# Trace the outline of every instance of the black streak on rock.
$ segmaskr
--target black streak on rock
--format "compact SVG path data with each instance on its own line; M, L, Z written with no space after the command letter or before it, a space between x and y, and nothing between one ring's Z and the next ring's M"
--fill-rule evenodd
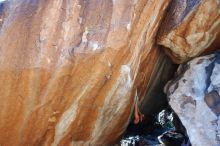
M215 57L216 58L215 62L218 64L220 64L220 51L217 51Z
M201 0L172 0L170 5L167 11L167 14L164 19L160 28L160 34L164 34L168 33L173 29L179 24L183 21L183 20L194 8L195 7L199 4Z
M206 93L207 91L207 90L211 83L211 78L210 78L212 74L215 64L215 60L214 58L212 63L211 63L205 68L206 72L207 79L206 80Z

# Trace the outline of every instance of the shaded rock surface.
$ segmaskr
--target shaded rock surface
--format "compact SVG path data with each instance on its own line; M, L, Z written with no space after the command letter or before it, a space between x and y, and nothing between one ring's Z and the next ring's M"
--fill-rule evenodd
M128 127L127 131L118 145L123 146L191 146L184 128L181 123L179 119L172 110L168 107L160 111L158 115L154 115L143 122L138 124L139 125L130 124Z
M159 26L170 0L156 0L152 1L140 0L35 0L11 0L8 4L1 5L0 18L0 105L0 145L7 146L74 146L81 145L103 146L113 144L125 130L129 122L137 95L141 101L152 84L158 84L151 78L162 73L164 78L168 77L173 70L168 70L165 75L163 70L167 68L160 69L160 64L165 64L168 69L172 65L169 61L163 54L155 43L156 34ZM146 98L153 98L157 101L156 97L146 96ZM145 112L151 112L150 109Z
M165 90L167 94L169 99L169 103L173 109L179 117L186 129L189 136L191 142L193 146L199 146L203 145L208 146L220 146L220 122L219 118L220 110L220 64L220 53L210 55L196 58L189 62L185 64L180 65L176 74L176 77L167 84Z
M208 52L218 49L220 46L220 33L219 35L220 29L220 0L173 0L170 5L168 12L160 28L160 31L158 35L158 43L166 47L166 51L168 55L172 58L174 62L179 63L184 62L194 57L199 55L206 50Z

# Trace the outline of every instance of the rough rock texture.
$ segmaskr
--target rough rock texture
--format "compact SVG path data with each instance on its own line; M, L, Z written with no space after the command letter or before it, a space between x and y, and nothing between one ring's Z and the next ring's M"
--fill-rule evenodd
M189 136L191 142L193 146L220 146L220 121L219 117L220 111L220 53L216 53L208 56L201 57L194 59L186 64L184 64L179 67L175 78L167 84L165 90L167 94L169 99L169 103L173 109L177 114L185 127Z
M170 1L168 0L156 0L152 1L140 0L40 0L11 0L9 3L3 6L4 10L0 12L1 21L0 30L0 117L0 145L5 146L75 146L80 145L103 146L112 144L122 133L128 124L136 97L143 98L147 90L154 80L150 78L160 73L166 76L160 67L160 63L167 63L166 68L171 65L160 51L155 44L155 37L164 13ZM156 99L156 97L150 97Z
M160 29L160 33L158 35L158 43L166 47L167 47L166 52L176 63L180 63L188 60L193 57L200 55L205 50L211 50L218 49L220 46L220 4L220 0L173 0L169 8L166 16Z

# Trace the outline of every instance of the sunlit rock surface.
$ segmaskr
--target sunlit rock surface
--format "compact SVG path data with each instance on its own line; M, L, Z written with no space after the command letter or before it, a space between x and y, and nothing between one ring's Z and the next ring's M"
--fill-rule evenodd
M166 75L162 70L171 67L171 63L167 63L167 58L163 55L155 44L155 37L159 26L165 11L170 1L168 0L156 0L152 1L140 0L90 0L86 1L82 0L11 0L1 8L0 15L0 101L0 146L73 146L82 145L101 146L110 145L116 141L126 128L132 113L134 103L137 96L142 100L148 88L155 82L153 78L157 74L161 74L165 77L170 75L169 70ZM163 69L160 68L160 63L165 64ZM149 98L153 98L157 101L157 97L149 96Z
M220 52L212 55L196 58L189 62L180 66L177 72L176 77L167 84L165 90L168 95L169 103L175 112L176 112L186 129L191 142L193 146L220 146L220 122L219 118L220 110Z
M158 43L166 47L167 47L166 51L169 56L177 63L184 62L194 57L199 55L205 51L210 51L218 49L220 46L220 0L173 0L168 10L168 12L161 26L160 31L158 35Z

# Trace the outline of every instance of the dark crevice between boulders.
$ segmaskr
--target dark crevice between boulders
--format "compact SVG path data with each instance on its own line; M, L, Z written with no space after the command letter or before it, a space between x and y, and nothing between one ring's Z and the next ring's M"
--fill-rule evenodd
M145 116L144 120L138 124L134 124L132 120L117 146L158 146L163 144L163 146L190 146L189 140L184 127L178 117L171 108L168 103L166 94L164 94L163 90L165 85L168 81L174 77L176 81L179 80L184 73L189 67L189 64L183 64L178 70L174 76L175 70L176 72L178 66L174 64L170 66L171 61L166 55L162 54L161 58L155 66L157 73L153 73L152 78L151 76L152 81L150 82L149 87L144 99L142 100L140 108L141 112L146 115Z
M190 67L188 63L183 63L185 64L181 64L178 69L177 72L175 72L173 79L167 83L164 89L167 94L168 97L175 92L175 90L178 88L179 84L178 86L178 81L182 78L185 73ZM170 85L174 84L175 83L174 89L173 89L171 94L171 90L169 90L167 89L171 86Z
M179 118L178 117L171 108L171 107L167 105L167 107L163 109L160 113L153 115L147 118L142 122L136 125L132 123L128 126L127 130L122 139L118 145L125 146L191 146L189 139L187 135L185 127L182 124Z

